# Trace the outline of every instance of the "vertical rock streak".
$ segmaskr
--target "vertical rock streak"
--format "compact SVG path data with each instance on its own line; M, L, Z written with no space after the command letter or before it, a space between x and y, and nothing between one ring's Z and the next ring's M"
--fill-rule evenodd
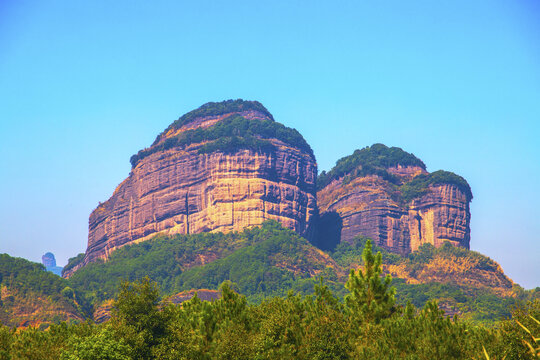
M190 234L189 214L189 201L188 192L186 192L185 196L185 200L186 218L186 234Z

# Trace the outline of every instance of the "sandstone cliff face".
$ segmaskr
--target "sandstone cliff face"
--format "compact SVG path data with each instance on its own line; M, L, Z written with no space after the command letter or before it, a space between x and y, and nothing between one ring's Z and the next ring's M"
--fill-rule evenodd
M88 243L84 261L63 275L67 278L79 267L101 258L106 259L112 251L126 244L143 241L159 233L174 234L189 234L203 232L219 232L237 231L249 226L259 225L267 219L273 219L301 234L306 234L316 207L316 192L315 185L317 170L314 156L279 139L265 138L272 145L272 151L262 151L243 147L229 151L200 152L201 148L209 141L194 142L180 147L164 148L160 146L169 140L193 129L207 129L226 118L235 115L254 121L273 121L267 113L247 108L237 111L196 117L177 128L169 128L157 138L151 148L145 150L145 156L137 160L128 178L119 185L110 199L98 206L90 215Z
M351 242L353 238L359 235L373 239L377 245L396 253L405 254L415 250L424 243L430 243L437 247L446 241L469 249L470 235L470 214L469 209L470 195L456 184L448 183L431 184L423 189L419 196L412 199L404 199L402 195L403 185L409 183L418 176L429 177L428 173L420 166L398 166L385 169L389 174L393 175L393 179L385 179L379 175L365 175L350 179L343 177L335 179L317 192L319 210L323 219L333 214L339 223L335 228L341 241Z

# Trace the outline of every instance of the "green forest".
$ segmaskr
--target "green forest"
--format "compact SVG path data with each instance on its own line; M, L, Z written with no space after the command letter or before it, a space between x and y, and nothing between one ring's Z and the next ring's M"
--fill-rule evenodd
M359 237L352 243L341 243L331 250L323 252L291 230L285 229L276 221L267 221L262 226L229 233L204 233L187 235L157 236L145 242L125 246L113 252L107 262L100 261L89 264L75 272L68 280L44 271L41 265L3 255L0 270L0 284L17 290L22 295L29 293L41 294L78 311L85 317L103 302L116 297L121 281L135 281L147 276L158 285L164 297L193 289L217 289L223 281L232 281L250 304L256 304L274 296L285 297L290 289L301 296L312 295L319 277L323 277L326 284L338 298L343 299L347 292L345 286L348 270L363 265L362 253L368 239ZM476 265L466 273L419 283L409 283L406 278L394 277L393 286L397 289L396 302L402 306L409 302L418 307L424 307L428 301L439 300L451 311L470 321L488 323L510 317L511 308L539 296L540 291L525 291L502 276L507 283L505 294L498 293L481 278L475 283L469 283L475 272L498 275L498 264L479 253L447 244L438 248L426 243L417 251L405 256L391 253L382 248L374 247L381 255L384 266L398 265L412 279L418 273L429 273L429 266L434 261L458 261ZM79 255L71 260L67 267L72 267L83 258ZM62 296L63 291L69 294L74 293L70 297ZM10 324L6 316L3 324Z
M346 291L344 285L347 270L362 265L362 252L367 239L361 237L353 244L341 243L333 250L328 252L329 259L317 258L317 249L305 239L275 222L269 221L262 226L231 233L205 233L189 235L158 236L142 243L124 246L113 253L107 262L92 263L77 271L69 280L71 286L85 296L85 303L97 304L116 295L118 283L122 280L134 281L147 275L158 284L165 296L196 288L216 289L223 281L230 280L236 283L240 292L253 304L271 296L285 296L289 289L304 295L313 293L316 280L315 273L324 276L328 286L342 299ZM394 283L400 291L397 297L398 303L405 304L408 300L420 307L430 300L445 298L462 313L469 313L472 320L496 320L510 315L510 306L521 300L529 299L527 293L522 291L507 297L498 295L486 289L450 282L443 284L435 281L423 284L409 284L403 279L395 278ZM384 264L402 264L411 272L417 271L435 257L455 257L465 259L474 259L478 264L479 269L493 269L498 265L490 259L478 253L448 245L437 249L427 243L418 251L406 257L375 248L382 253ZM202 255L216 260L202 266L197 261ZM288 268L279 266L286 263Z
M42 265L0 254L0 309L0 359L313 359L485 359L534 359L535 339L540 333L540 289L526 291L508 281L506 295L499 293L490 285L468 284L478 272L504 277L496 262L476 252L446 244L438 248L426 244L407 256L395 254L373 245L368 238L358 237L351 243L341 243L326 253L275 221L267 221L262 226L229 233L205 233L189 235L158 236L142 243L125 246L113 252L107 262L91 263L75 272L68 280L45 271ZM384 270L396 265L414 279L415 274L425 274L430 265L438 261L461 262L474 265L473 269L443 281L411 283L405 278L393 278ZM212 302L200 301L197 296L181 305L172 305L170 297L188 289L219 289L222 298ZM109 320L97 325L93 320L96 310L113 299ZM28 321L21 313L39 305L48 310ZM81 255L70 259L70 267L83 259Z
M408 302L403 306L396 301L396 290L389 275L382 275L383 253L374 254L370 240L363 245L362 258L363 268L357 271L351 270L345 284L346 293L343 298L337 297L322 278L315 284L313 294L304 296L291 290L285 297L269 297L257 303L251 303L239 292L236 284L226 281L220 285L220 299L210 302L202 301L196 296L181 305L174 305L162 299L160 285L146 277L133 282L124 281L117 289L110 320L101 324L89 322L53 324L45 332L31 327L17 331L0 325L0 359L399 359L534 359L539 357L540 313L540 301L524 303L514 308L512 318L487 326L445 316L435 301L428 301L421 309Z

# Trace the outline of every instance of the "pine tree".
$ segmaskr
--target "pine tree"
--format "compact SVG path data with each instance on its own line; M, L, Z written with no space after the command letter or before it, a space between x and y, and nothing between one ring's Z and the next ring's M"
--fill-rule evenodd
M160 343L160 338L164 336L167 325L167 320L158 307L160 297L158 288L156 283L146 277L133 283L125 282L121 284L120 291L114 303L114 307L111 320L114 331L117 336L125 339L127 344L133 349L133 357L140 359L152 359L152 348Z
M362 256L365 267L357 272L352 268L346 286L351 293L345 297L346 306L355 320L361 321L378 323L383 319L388 317L396 311L395 302L395 288L389 286L392 280L390 274L383 278L381 277L382 271L382 256L380 252L373 256L371 240L367 240Z

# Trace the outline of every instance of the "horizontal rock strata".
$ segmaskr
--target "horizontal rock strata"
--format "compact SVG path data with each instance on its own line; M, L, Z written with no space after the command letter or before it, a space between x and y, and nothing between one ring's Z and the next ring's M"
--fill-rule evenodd
M318 202L322 217L334 214L340 223L336 226L341 241L352 242L357 235L373 239L377 245L396 253L405 254L415 250L424 243L429 243L439 247L443 242L448 241L455 245L469 248L470 236L470 225L469 196L455 184L431 184L422 195L404 203L401 196L399 187L377 175L365 175L344 183L343 178L333 181L318 192ZM428 173L419 167L406 167L396 171L389 170L393 175L402 177L402 183L409 181L416 175Z
M78 268L98 259L106 259L113 250L127 244L143 241L159 233L170 234L188 234L204 232L218 232L239 231L246 227L258 225L270 218L301 234L306 234L312 217L316 210L316 188L317 165L312 154L276 138L264 138L266 146L264 150L254 149L244 146L223 151L201 152L207 140L170 148L163 146L167 141L195 129L207 129L232 115L253 121L273 121L267 113L247 108L240 111L194 118L177 128L171 127L162 133L150 148L139 152L129 177L118 186L111 198L97 207L90 215L88 245L84 260L63 276L68 277Z

